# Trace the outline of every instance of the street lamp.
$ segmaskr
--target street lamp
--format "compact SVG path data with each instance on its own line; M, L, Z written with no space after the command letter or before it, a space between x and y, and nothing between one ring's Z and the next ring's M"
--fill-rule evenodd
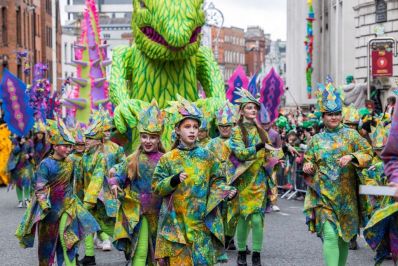
M219 50L218 52L219 36L224 23L224 18L223 14L220 10L216 8L214 4L211 2L204 11L205 11L206 20L206 24L210 26L214 26L218 28L215 43L215 52L214 52L216 60L218 61L218 56Z

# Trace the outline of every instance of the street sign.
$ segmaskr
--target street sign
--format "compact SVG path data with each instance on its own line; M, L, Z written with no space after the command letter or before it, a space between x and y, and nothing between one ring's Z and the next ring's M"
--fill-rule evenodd
M392 50L387 50L382 48L380 49L372 49L372 76L375 77L389 77L393 76L393 55Z

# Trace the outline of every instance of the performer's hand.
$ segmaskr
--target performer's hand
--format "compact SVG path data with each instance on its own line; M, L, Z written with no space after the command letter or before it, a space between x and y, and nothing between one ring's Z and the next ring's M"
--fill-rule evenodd
M94 208L95 206L96 205L91 203L85 202L84 201L83 205L85 209L89 210Z
M25 156L26 161L28 158L29 160L29 155L27 153Z
M112 185L111 187L111 191L112 191L115 198L118 198L118 193L119 191L122 192L122 189L117 185Z
M303 171L307 174L312 175L315 173L315 169L312 163L308 162L306 163L305 163L303 167Z
M398 183L389 183L390 188L391 187L394 187L396 189L395 194L393 197L394 197L395 201L397 201L398 203Z
M276 164L281 164L279 165L283 168L285 168L285 160L278 160L278 163Z
M372 171L376 169L376 166L375 165L371 165L368 169L370 171Z
M228 196L229 199L231 199L235 197L237 193L237 190L238 189L234 188L230 190Z
M338 160L338 162L339 166L343 168L344 167L348 165L352 160L353 159L352 155L346 155L342 157Z
M116 173L116 169L115 168L111 168L108 173L108 177L111 178L113 178L114 177Z
M184 172L182 172L182 174L181 172L179 176L180 182L181 184L188 176L188 174Z

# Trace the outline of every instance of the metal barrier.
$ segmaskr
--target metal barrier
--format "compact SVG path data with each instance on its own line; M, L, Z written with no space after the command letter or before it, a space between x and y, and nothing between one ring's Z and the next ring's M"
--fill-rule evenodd
M304 174L302 170L303 164L301 163L297 163L295 159L291 167L294 168L291 170L295 173L293 174L292 175L292 179L293 183L291 188L287 189L286 189L286 185L289 184L287 178L288 177L284 175L284 169L280 170L277 181L278 181L278 189L285 190L287 190L281 195L281 198L285 198L288 200L292 199L295 196L299 193L303 193L305 194L307 190L307 187L304 180Z

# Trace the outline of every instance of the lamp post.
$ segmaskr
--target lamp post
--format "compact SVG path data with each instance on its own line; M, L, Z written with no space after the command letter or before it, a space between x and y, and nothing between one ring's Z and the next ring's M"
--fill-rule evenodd
M215 41L215 49L214 54L217 61L218 63L218 58L219 50L218 52L219 42L219 36L222 28L224 24L224 17L222 12L218 9L215 6L211 1L210 4L205 8L206 22L207 25L217 27L217 33Z

